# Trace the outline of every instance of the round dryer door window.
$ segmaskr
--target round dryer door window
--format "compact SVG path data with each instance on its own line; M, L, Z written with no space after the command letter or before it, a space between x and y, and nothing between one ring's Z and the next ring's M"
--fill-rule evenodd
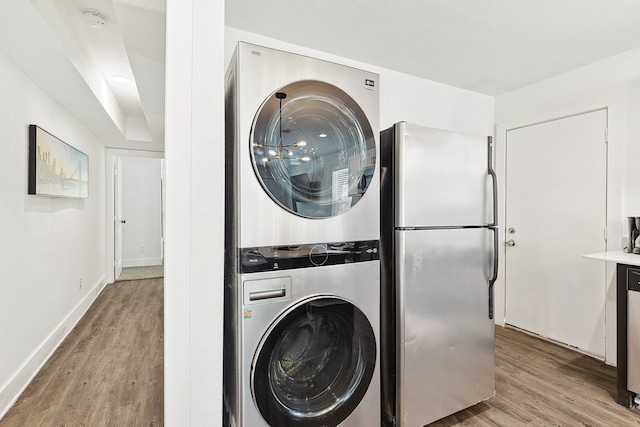
M374 332L366 316L354 305L342 299L323 297L310 300L293 308L276 321L263 340L255 356L251 378L253 396L260 413L270 426L286 426L290 425L314 427L340 424L354 411L364 396L371 382L376 362L376 344Z
M264 101L255 117L251 133L251 154L254 170L262 186L272 199L283 208L297 215L309 218L325 218L341 214L355 205L365 193L373 178L376 160L375 139L370 123L362 110L350 96L340 89L327 83L316 81L302 81L281 88Z

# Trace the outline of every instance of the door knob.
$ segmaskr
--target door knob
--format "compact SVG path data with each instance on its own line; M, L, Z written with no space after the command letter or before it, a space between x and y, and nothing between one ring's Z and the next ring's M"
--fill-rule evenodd
M121 220L120 222L123 224L127 223L126 222L126 220Z
M506 246L513 247L517 244L516 243L513 239L511 239L505 242L505 244Z

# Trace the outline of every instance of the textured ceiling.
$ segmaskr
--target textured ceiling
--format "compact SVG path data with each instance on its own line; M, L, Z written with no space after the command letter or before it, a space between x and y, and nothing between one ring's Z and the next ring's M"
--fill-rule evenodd
M155 151L164 151L164 92L165 0L9 0L0 2L0 52L61 106L84 124L108 147ZM84 20L82 10L86 8L96 10L104 16L104 26L92 29ZM125 84L114 82L114 75L130 77L130 82Z
M424 78L491 95L498 95L596 61L640 46L640 1L624 0L404 0L400 1L378 0L279 0L267 2L248 0L228 0L226 4L226 24L232 27Z
M634 0L277 0L270 1L230 0L225 3L225 25L358 61L470 90L495 96L632 49L640 47L640 1ZM57 102L81 121L109 147L162 151L164 147L164 86L165 0L5 0L0 3L0 51ZM82 8L100 9L107 17L107 26L97 31L82 22ZM117 86L111 79L114 74L133 76L130 87Z

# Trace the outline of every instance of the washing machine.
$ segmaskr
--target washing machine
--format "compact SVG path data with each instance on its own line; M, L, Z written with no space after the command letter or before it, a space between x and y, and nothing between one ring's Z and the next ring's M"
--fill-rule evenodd
M239 42L227 74L226 107L226 175L224 359L224 425L237 427L332 426L346 427L376 425L380 422L379 340L380 298L379 260L378 75L369 72L308 57Z
M225 413L227 426L262 427L303 426L307 427L338 426L348 427L380 425L379 328L379 267L377 241L322 248L313 245L266 250L245 256L245 262L257 258L265 271L239 275L238 285L229 299L239 310L232 310L225 354ZM285 259L292 269L274 269L272 265Z

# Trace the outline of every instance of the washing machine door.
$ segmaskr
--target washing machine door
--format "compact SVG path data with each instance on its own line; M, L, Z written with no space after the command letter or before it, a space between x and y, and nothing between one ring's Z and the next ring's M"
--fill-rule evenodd
M273 427L296 426L336 426L346 419L359 404L371 383L376 361L376 343L374 333L370 323L364 314L350 302L335 297L317 297L308 300L290 309L274 322L263 339L255 355L251 376L252 389L254 400L261 414L268 424Z
M301 81L283 87L270 95L263 103L255 116L250 137L251 157L255 173L263 188L278 205L292 213L309 218L325 218L341 214L355 205L365 193L373 177L376 159L375 140L371 126L364 112L350 96L335 86L321 81Z

